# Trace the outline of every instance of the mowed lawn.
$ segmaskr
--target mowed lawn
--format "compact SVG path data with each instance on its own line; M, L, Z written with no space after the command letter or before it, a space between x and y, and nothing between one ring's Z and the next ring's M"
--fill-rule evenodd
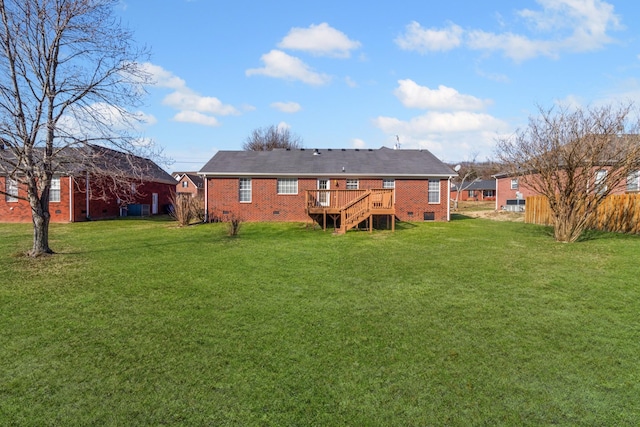
M400 223L396 231L350 232L342 236L305 228L304 224L244 224L237 239L227 237L224 223L177 228L174 222L154 220L122 220L51 226L52 247L60 254L35 261L20 255L30 247L31 226L0 224L0 425L193 425L274 426L581 425L632 426L640 424L640 237L597 233L576 244L554 243L548 228L519 223L459 218L449 223Z

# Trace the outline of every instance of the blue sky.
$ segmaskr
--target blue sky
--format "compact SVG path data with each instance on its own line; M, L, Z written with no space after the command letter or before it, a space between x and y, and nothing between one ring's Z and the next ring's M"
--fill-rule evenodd
M537 106L550 107L557 103L586 106L640 100L640 7L635 0L502 0L425 2L400 0L385 2L327 0L320 2L285 1L149 0L122 0L117 12L139 42L151 48L150 62L145 65L155 78L142 112L148 120L143 130L174 162L167 170L198 170L219 150L239 150L252 129L273 125L285 126L302 138L306 148L367 148L392 147L399 140L401 149L426 148L445 161L492 158L495 140L525 126L529 116L537 111Z

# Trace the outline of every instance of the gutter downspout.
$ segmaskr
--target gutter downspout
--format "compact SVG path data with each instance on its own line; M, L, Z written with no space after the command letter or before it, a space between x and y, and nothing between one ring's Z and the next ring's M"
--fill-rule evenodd
M86 186L86 219L90 221L90 191L89 174L90 173L86 172L86 178L85 182Z
M451 181L452 177L450 175L447 182L448 183L447 198L447 220L449 223L450 219L450 211L451 199L450 195L451 185Z
M499 197L498 190L499 192L499 182L497 178L494 178L496 182L496 186L495 209L497 211L499 211L498 205Z
M73 178L70 174L69 179L69 221L70 223L74 222L73 205Z
M209 218L208 199L208 178L204 176L205 201L204 205L205 209L205 216L204 214L205 222L208 223L209 222Z

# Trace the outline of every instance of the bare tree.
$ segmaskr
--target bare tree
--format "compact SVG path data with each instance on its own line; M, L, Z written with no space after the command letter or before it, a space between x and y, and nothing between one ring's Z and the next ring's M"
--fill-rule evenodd
M87 174L98 168L102 178L118 184L122 177L119 172L111 174L107 163L112 152L96 150L96 146L109 147L128 153L138 152L141 145L130 133L141 118L133 112L144 94L144 85L150 79L140 62L147 52L134 46L131 32L123 28L113 12L120 0L0 0L0 160L0 174L17 182L27 191L25 198L31 206L34 229L33 246L29 254L33 256L52 253L49 244L49 195L53 176L75 168L80 164Z
M498 156L507 168L506 172L518 177L521 184L548 199L554 223L554 236L557 241L570 242L577 240L593 219L600 204L609 194L622 188L628 176L637 172L640 167L640 140L638 136L639 122L630 103L619 107L607 106L571 109L565 106L548 109L539 108L539 116L529 118L528 127L515 133L514 137L497 141Z
M251 135L246 139L243 145L243 149L247 151L270 151L277 148L294 149L303 148L302 138L295 134L291 133L289 129L285 127L280 127L273 125L271 126L262 128L258 128L252 131Z
M456 186L456 195L455 199L452 199L454 205L453 207L456 212L458 209L458 205L461 193L465 188L465 183L469 183L478 178L479 172L476 161L477 153L474 153L472 160L463 162L458 164L454 168L458 175L452 179L452 183Z

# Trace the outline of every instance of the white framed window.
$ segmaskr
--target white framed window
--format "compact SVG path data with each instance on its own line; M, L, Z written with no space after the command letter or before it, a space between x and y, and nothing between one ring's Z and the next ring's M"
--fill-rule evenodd
M395 187L395 180L393 179L383 179L382 185L383 183L383 188L388 189L394 189Z
M188 181L183 181L182 184L182 188L188 188Z
M439 204L440 202L440 180L429 180L428 189L428 203L431 204Z
M349 190L355 190L359 189L359 180L357 179L347 179L346 182L346 189Z
M468 190L468 197L475 197L475 190Z
M252 187L251 178L239 178L239 201L243 203L250 203L252 199Z
M6 191L5 200L7 202L18 202L18 181L7 177L5 180L5 193Z
M607 191L607 187L605 183L607 175L607 170L598 170L595 174L594 186L596 186L594 188L597 194L602 194L606 192Z
M59 177L53 177L51 181L50 189L49 194L49 201L52 202L60 202L61 198L61 194L60 179Z
M294 195L298 194L298 178L277 178L277 194L285 195L289 194L290 195Z
M513 190L517 190L519 187L518 179L516 178L512 179L511 178L510 184L510 188Z
M628 175L627 180L626 188L627 192L639 192L640 190L640 171L633 171Z

